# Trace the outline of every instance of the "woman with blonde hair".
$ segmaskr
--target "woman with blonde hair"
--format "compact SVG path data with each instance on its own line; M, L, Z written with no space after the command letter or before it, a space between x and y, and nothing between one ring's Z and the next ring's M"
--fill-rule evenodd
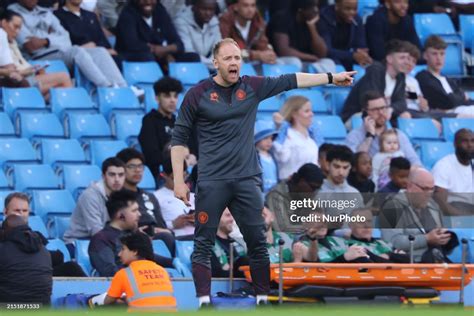
M311 103L306 97L296 95L287 99L279 113L275 113L274 118L275 124L280 127L278 136L274 144L274 152L279 168L279 179L285 179L297 171L300 167L306 163L313 163L318 165L318 145L321 145L324 141L313 125L313 115Z

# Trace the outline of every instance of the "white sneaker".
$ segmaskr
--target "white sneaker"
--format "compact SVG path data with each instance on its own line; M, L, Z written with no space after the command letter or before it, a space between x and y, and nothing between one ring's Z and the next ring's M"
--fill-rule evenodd
M130 88L138 98L140 98L144 96L145 92L144 90L138 87L131 85Z

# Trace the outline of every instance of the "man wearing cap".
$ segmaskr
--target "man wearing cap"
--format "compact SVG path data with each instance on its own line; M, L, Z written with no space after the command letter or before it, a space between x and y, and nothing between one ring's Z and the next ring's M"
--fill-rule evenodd
M259 102L287 90L321 85L333 83L337 85L348 86L352 83L354 72L318 74L295 73L274 77L240 76L242 54L238 44L233 40L228 38L217 42L213 50L213 62L218 74L203 80L188 91L182 103L172 136L171 145L171 152L174 180L174 194L188 204L189 188L184 182L183 167L186 144L194 128L196 128L199 141L199 154L195 222L194 251L192 255L192 271L200 306L210 305L211 279L211 269L210 260L220 217L227 206L230 210L242 233L248 248L251 275L258 304L266 304L270 287L270 265L264 232L264 221L261 215L263 204L260 187L260 176L261 172L254 143L253 131Z
M271 188L277 184L279 180L278 175L278 166L273 154L271 150L273 145L273 141L278 133L274 127L273 122L267 121L257 121L255 125L255 133L254 137L256 149L257 149L259 162L262 169L262 179L263 193L266 194Z
M314 199L324 180L323 174L320 168L316 165L312 163L305 164L295 173L287 179L280 182L268 193L264 204L273 212L275 219L273 223L273 227L276 231L293 232L299 232L301 227L290 221L290 216L292 212L291 202L307 198L310 199Z

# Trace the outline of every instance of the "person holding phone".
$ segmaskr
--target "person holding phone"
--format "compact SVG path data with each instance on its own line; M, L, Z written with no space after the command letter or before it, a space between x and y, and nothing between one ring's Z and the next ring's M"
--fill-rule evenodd
M49 99L49 92L50 88L60 88L72 87L72 83L68 73L64 72L56 73L46 73L45 70L50 64L36 65L32 65L28 63L21 53L15 40L23 24L23 20L20 15L7 9L2 15L0 19L0 25L7 35L9 50L5 52L10 54L13 66L18 74L20 79L28 81L28 86L40 88L39 89L47 102Z

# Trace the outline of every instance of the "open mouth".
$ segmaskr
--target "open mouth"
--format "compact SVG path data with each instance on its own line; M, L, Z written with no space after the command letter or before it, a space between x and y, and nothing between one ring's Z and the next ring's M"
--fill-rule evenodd
M229 72L229 74L233 75L237 75L238 72L237 69L230 69Z

